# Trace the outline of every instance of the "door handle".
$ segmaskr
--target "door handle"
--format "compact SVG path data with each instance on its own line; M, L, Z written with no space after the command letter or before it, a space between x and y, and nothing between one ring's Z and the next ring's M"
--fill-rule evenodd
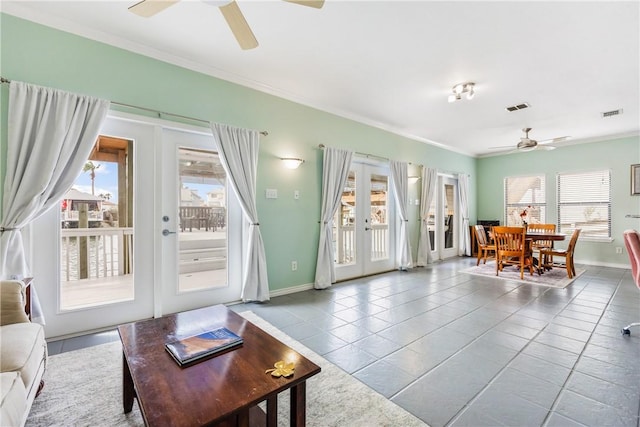
M170 231L167 229L163 229L162 231L162 235L165 236L167 236L171 234L176 234L176 232L174 231Z
M372 229L368 227L365 227L365 231L368 231Z

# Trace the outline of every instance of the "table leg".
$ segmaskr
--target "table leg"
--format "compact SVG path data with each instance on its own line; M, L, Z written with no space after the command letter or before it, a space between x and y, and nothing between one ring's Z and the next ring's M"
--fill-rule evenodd
M302 382L291 388L290 403L290 426L295 427L304 427L306 422L306 382Z
M245 409L247 410L240 411L237 416L237 427L248 427L250 426L250 422L249 409Z
M268 398L267 399L267 408L266 412L267 422L267 427L276 427L277 425L278 410L277 407L277 394Z
M133 403L135 395L135 391L133 381L127 361L125 356L123 352L123 401L124 413L128 413L132 411Z

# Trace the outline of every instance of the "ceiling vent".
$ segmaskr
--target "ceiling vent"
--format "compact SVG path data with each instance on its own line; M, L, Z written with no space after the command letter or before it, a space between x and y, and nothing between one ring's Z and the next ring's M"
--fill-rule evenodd
M522 103L515 105L506 107L505 109L510 112L516 111L528 108L531 106L527 103Z
M617 109L619 110L615 110L604 112L601 113L602 118L614 117L623 113L623 109Z

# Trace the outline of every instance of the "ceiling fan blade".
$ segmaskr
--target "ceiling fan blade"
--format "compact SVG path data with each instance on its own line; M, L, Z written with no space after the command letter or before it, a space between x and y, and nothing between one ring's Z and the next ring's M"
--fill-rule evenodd
M181 0L143 0L139 2L128 8L129 11L143 17L150 17L158 13L180 1Z
M512 145L509 145L505 146L498 146L488 147L488 149L502 149L513 148L513 146Z
M563 137L558 137L550 139L539 141L538 140L538 144L548 144L562 142L567 140L571 138L571 136L561 136Z
M536 148L540 150L549 151L554 150L558 147L547 145L538 145Z
M283 0L285 1L297 4L311 7L319 9L323 7L324 4L324 0Z
M224 17L233 33L241 48L244 50L252 49L258 46L257 40L248 24L235 0L228 4L219 7Z

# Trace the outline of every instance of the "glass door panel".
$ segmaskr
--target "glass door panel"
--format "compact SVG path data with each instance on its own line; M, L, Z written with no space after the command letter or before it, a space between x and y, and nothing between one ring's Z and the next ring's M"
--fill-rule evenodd
M180 197L178 209L179 227L177 231L179 244L179 279L178 288L180 292L192 290L207 289L226 286L227 280L227 218L226 175L217 152L208 150L200 150L178 147L178 190Z
M355 236L357 199L356 196L356 172L352 170L349 173L341 198L341 204L334 217L333 226L335 263L338 265L353 265L356 261L356 252L357 248Z
M389 184L387 175L371 174L369 186L370 224L370 238L366 240L370 243L370 261L377 261L389 259L389 241L388 204L388 192Z

